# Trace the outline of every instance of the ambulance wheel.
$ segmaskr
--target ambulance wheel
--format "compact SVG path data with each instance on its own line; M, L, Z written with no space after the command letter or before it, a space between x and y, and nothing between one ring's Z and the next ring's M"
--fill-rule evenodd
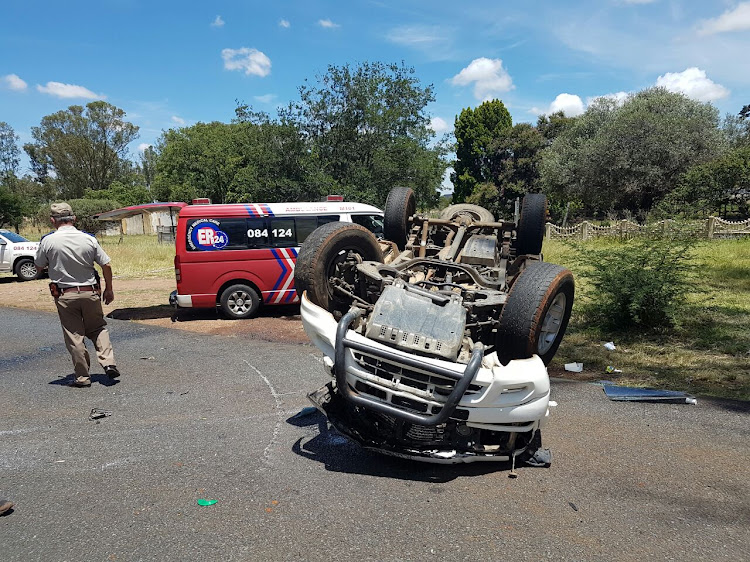
M220 306L225 315L232 319L241 319L253 317L260 305L260 298L256 290L249 286L244 284L235 284L226 288L222 293L220 299Z
M37 278L38 272L37 268L34 263L34 261L28 258L23 258L18 261L16 265L16 274L21 281L29 281L33 280Z
M295 286L300 299L305 290L310 301L339 317L348 311L354 301L344 293L355 292L358 287L359 276L356 266L364 261L383 261L382 251L376 238L370 231L360 225L344 222L332 222L321 226L311 233L303 244L298 254L295 269ZM336 286L340 287L343 291L334 290Z
M530 265L521 272L511 287L505 304L502 309L496 337L496 351L502 364L507 364L510 360L530 358L534 354L538 355L546 366L551 361L560 344L570 319L574 297L574 281L572 273L566 268L551 263L539 262Z
M476 222L495 222L495 218L490 211L478 205L470 204L457 204L446 207L440 214L440 219L450 220L454 220L460 217L467 217Z
M547 199L545 195L540 193L531 193L524 196L519 220L517 227L515 247L517 255L537 255L541 253L544 239L547 210Z
M416 208L416 202L414 193L412 189L405 187L394 187L389 193L386 201L384 213L384 238L389 241L396 243L399 249L403 250L406 243L409 231L409 218L415 214Z

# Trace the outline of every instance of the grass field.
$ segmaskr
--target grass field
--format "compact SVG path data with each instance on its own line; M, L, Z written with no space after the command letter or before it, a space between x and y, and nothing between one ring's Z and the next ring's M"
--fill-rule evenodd
M693 252L693 261L700 267L694 291L689 297L688 309L672 333L603 333L587 325L578 306L574 307L570 326L552 366L558 369L566 362L584 362L585 373L581 375L593 380L608 379L627 384L684 390L700 394L750 400L750 237L743 240L714 240L700 242ZM170 244L157 244L155 236L125 236L121 243L118 237L103 237L102 246L111 257L115 276L122 279L157 278L173 278L174 245ZM563 265L577 273L573 247L555 240L545 242L544 250L545 260ZM583 303L586 281L577 275L577 304ZM618 349L610 352L601 345L608 341L614 341ZM605 370L609 365L622 370L622 374L607 374ZM24 232L31 239L39 240L40 232ZM606 245L603 241L591 242Z
M674 330L669 334L622 332L604 333L586 324L579 307L575 307L570 326L554 362L560 364L568 362L583 362L586 371L595 373L597 378L615 380L621 383L684 390L700 394L750 400L750 239L741 240L714 240L700 242L693 252L693 262L699 267L693 291L688 298L688 305ZM575 273L577 268L571 246L559 241L547 241L544 248L545 260L567 266ZM579 276L577 281L577 303L583 302L587 282ZM609 352L601 345L608 341L614 341L618 349ZM624 372L620 374L607 374L605 370L610 365Z

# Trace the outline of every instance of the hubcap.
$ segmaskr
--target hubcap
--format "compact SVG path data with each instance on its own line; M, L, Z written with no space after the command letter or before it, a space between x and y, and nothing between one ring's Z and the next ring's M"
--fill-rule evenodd
M538 341L537 348L538 354L542 355L548 352L552 347L559 333L563 319L566 307L566 296L562 293L558 293L555 297L544 318Z
M228 300L229 307L234 313L239 314L243 314L250 310L251 302L250 296L244 291L237 291L232 294Z

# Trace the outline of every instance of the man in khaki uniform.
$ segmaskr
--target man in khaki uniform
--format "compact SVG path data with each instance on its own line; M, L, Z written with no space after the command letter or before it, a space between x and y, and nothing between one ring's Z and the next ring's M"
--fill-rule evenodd
M51 204L51 221L56 231L42 238L35 259L38 268L48 267L51 288L57 308L67 348L71 355L76 378L72 386L85 387L92 385L89 373L90 359L84 340L86 336L94 343L99 361L109 378L117 378L120 374L115 364L114 356L101 305L101 298L107 305L114 300L110 259L94 237L75 228L74 223L76 218L69 204L65 203ZM101 292L94 266L100 264L105 282L105 290Z

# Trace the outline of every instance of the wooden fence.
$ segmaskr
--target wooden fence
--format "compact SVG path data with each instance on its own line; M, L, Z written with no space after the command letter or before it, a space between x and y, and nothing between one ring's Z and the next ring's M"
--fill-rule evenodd
M628 220L622 220L608 226L602 226L586 221L572 226L562 227L550 223L546 223L546 239L576 238L585 240L600 237L612 237L626 239L645 234L655 234L666 233L675 228L679 225L680 230L688 229L694 235L709 239L718 238L736 238L744 236L750 236L750 219L733 222L710 216L707 220L683 222L678 223L672 219L646 225L641 225Z

